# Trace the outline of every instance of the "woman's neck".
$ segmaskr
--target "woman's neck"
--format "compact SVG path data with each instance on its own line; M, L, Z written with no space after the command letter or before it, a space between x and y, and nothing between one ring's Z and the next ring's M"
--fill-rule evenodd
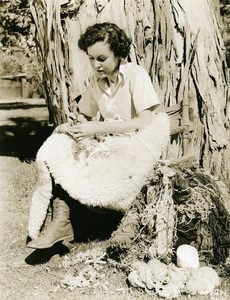
M106 78L108 78L108 82L109 86L113 85L114 86L117 84L118 80L119 69L120 65L120 60L116 68L113 73L109 76Z
M118 81L118 71L115 75L114 73L114 76L110 77L107 77L108 83L109 86L116 85Z

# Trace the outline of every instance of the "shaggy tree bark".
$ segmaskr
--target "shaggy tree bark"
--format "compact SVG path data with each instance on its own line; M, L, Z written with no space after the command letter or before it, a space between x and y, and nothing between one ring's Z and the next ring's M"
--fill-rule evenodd
M223 43L220 31L219 15L215 1L207 0L172 0L168 1L160 0L84 0L80 1L54 0L32 0L31 9L37 30L36 36L41 64L40 69L45 91L46 100L50 113L51 120L56 125L66 121L70 112L76 112L76 106L74 98L82 93L91 75L88 61L86 55L78 49L77 42L82 32L90 25L96 22L108 21L116 23L126 31L133 41L131 59L144 66L149 73L164 108L172 107L170 111L173 126L181 126L183 132L173 137L166 158L172 159L187 155L193 155L201 167L226 182L230 182L230 136L229 129L230 109L228 95L228 85L227 70ZM176 117L180 112L180 118Z

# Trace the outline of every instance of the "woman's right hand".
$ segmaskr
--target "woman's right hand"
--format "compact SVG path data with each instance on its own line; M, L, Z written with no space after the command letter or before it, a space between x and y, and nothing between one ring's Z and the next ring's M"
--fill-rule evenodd
M80 124L88 123L88 120L82 115L80 114L76 117L72 118L72 116L70 116L69 121L65 123L61 124L56 127L54 131L57 133L68 133L73 134L73 132L76 127L79 128L80 126Z

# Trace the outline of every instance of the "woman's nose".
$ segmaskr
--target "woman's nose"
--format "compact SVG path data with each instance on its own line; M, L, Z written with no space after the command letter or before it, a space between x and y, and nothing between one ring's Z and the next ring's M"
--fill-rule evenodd
M101 68L101 63L96 60L94 62L94 66L95 70L97 70Z

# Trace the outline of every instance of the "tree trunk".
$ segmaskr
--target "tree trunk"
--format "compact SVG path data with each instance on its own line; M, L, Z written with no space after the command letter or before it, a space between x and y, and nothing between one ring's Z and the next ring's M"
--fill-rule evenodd
M223 43L220 31L219 15L215 1L207 0L173 0L169 1L159 0L94 0L72 1L62 0L56 1L32 0L31 9L37 29L38 52L41 62L40 69L51 120L56 125L66 121L70 112L76 112L76 106L74 98L82 93L90 77L90 68L86 54L77 48L77 43L80 35L88 26L97 22L108 21L116 23L126 31L133 41L131 59L144 66L150 75L163 107L171 107L176 108L181 112L180 119L171 116L172 124L183 126L184 131L173 137L167 153L167 159L172 159L187 155L193 155L200 166L226 183L230 183L230 136L229 129L230 109L228 95L228 77Z

